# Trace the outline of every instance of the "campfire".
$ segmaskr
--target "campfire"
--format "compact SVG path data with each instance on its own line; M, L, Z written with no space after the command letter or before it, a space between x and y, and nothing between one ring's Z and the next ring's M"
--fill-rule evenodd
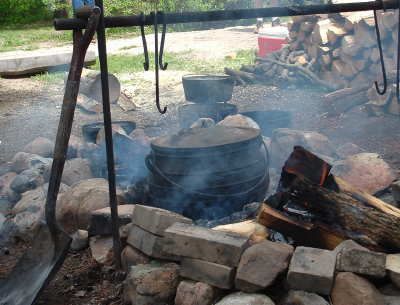
M387 84L394 78L382 65L384 90L371 85L377 78L376 65L382 58L389 66L394 57L383 58L381 47L393 50L393 31L398 27L392 11L380 12L381 28L370 21L377 21L376 9L398 9L398 2L315 5L301 9L283 8L205 13L166 14L156 11L150 15L104 18L101 5L78 13L76 19L55 21L56 28L74 30L74 48L71 69L65 84L66 88L56 142L40 137L28 144L6 164L0 166L0 202L5 203L0 212L0 243L5 258L0 259L0 275L8 277L0 288L0 304L30 305L40 300L39 295L67 258L59 277L54 282L63 284L63 294L73 292L74 298L83 298L94 290L111 289L113 294L92 302L96 304L159 305L387 305L398 304L400 297L400 187L397 169L400 161L381 156L346 140L345 135L360 127L353 122L363 119L373 127L389 124L381 118L398 110L398 85ZM237 70L225 68L225 74L190 74L183 77L185 105L164 107L160 92L160 73L168 68L163 56L167 24L194 21L267 17L274 15L296 15L288 25L289 39L283 48ZM149 57L144 27L151 24L155 28L155 105L160 114L169 113L152 125L162 129L156 137L137 121L111 120L110 102L116 102L121 94L119 81L107 73L107 52L105 44L105 27L140 25L145 55L145 70L149 70ZM272 104L274 91L281 95L291 85L295 97L322 106L309 115L314 126L325 120L317 131L302 128L296 112L287 108L286 95L277 100L283 105ZM88 98L79 90L85 54L96 31L99 40L100 74L82 79L85 95L95 90L98 97ZM104 121L82 125L81 138L71 136L75 105L87 114L103 113ZM252 89L262 82L267 94L257 97L264 107L249 109L235 99L242 94L247 99ZM303 87L310 86L322 97L316 102ZM79 261L83 268L78 272L69 265L71 260ZM362 11L373 8L373 15L361 13L350 15L346 11ZM351 128L339 125L350 115ZM173 128L166 128L163 119L173 121ZM28 249L24 255L19 253L19 243ZM296 105L297 112L308 113L301 105ZM376 32L379 40L376 48L372 47ZM158 25L163 27L159 46ZM330 13L343 12L335 17Z

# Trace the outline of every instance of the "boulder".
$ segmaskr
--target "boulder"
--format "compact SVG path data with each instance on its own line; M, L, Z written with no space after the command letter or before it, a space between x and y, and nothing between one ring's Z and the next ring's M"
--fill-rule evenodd
M240 292L236 292L231 294L230 294L217 303L215 304L218 305L275 305L275 304L268 296L261 294L251 294Z
M237 270L235 282L235 287L239 290L246 292L256 292L264 289L272 285L279 275L283 274L287 269L293 252L293 247L289 245L281 243L277 243L266 240L262 242L254 245L245 250L242 256Z
M37 167L39 168L32 168L25 170L16 176L13 180L10 185L10 187L14 192L19 193L23 193L29 190L34 189L41 185L45 183L44 173L44 169L41 167Z
M211 118L199 118L198 120L193 123L190 127L191 128L208 128L214 126L215 126L215 121Z
M80 154L80 153L83 148L85 144L82 138L72 135L71 134L68 145L67 158L70 159L81 157Z
M279 169L283 166L285 162L293 150L294 146L301 146L319 156L329 162L336 158L336 152L333 145L326 136L316 132L310 131L304 131L284 128L280 128L273 131L271 142L271 146L270 154L272 167Z
M352 273L346 272L342 272L337 275L334 284L331 295L333 305L386 305L383 297L377 289L369 282L365 279Z
M127 245L123 250L121 254L121 260L123 269L127 272L130 270L130 267L142 264L148 264L150 261L150 257L149 257L143 253L129 245Z
M53 153L54 145L55 145L53 141L52 141L47 138L42 137L38 137L33 140L33 141L29 143L23 148L23 152L34 154L47 158L48 158L52 157Z
M8 172L1 176L0 177L0 212L5 213L7 213L9 209L13 206L11 198L8 198L10 194L14 193L10 187L11 184L17 175L15 172Z
M12 171L17 172L15 173L20 173L25 170L29 169L33 167L43 166L48 167L51 165L52 159L48 158L44 158L38 155L22 152L18 152L13 158L11 162L12 163L11 167Z
M75 158L76 159L71 159L66 161L65 164L62 177L62 182L70 186L74 185L80 181L89 179L93 177L91 170L89 161L87 159Z
M175 300L175 305L212 305L216 299L219 294L218 289L208 284L200 282L194 282L185 280L181 281L177 289Z
M89 241L91 253L94 260L100 264L105 265L112 265L114 257L113 248L113 238L111 237L101 237L97 236L95 237L91 237Z
M226 117L216 125L220 125L228 127L237 127L248 128L252 128L260 130L260 128L258 124L252 119L251 118L241 114L238 114L234 115L230 115Z
M69 192L62 194L59 198L56 211L57 219L59 223L67 232L72 233L79 229L87 230L92 212L99 209L104 208L109 206L109 198L108 181L101 178L94 178L92 179L84 180L79 182L72 187ZM123 203L123 195L121 190L117 189L117 199L118 203Z
M352 185L371 194L373 194L390 186L393 181L394 181L395 177L393 172L389 165L377 154L373 153L360 153L349 157L344 160L338 161L334 163L331 173L345 180Z
M89 244L88 231L84 230L77 230L72 236L72 241L70 246L71 250L75 251L79 251L85 249L88 245Z
M294 305L292 304L300 305L329 305L329 304L325 299L318 295L314 293L310 293L303 291L294 290L290 290L288 294L285 298L280 305Z
M133 304L140 305L158 305L173 304L175 295L179 282L179 266L175 264L171 263L170 264L160 265L139 265L131 267L129 274L125 282L124 288L127 292L129 301Z

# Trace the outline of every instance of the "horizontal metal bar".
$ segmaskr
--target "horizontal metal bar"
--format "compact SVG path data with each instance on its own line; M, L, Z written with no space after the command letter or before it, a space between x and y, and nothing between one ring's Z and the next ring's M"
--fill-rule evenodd
M255 9L223 10L199 12L188 12L163 14L164 18L158 16L159 23L174 24L196 22L201 22L220 21L246 19L273 17L308 15L323 14L329 14L345 12L366 11L372 10L391 9L398 9L400 1L396 0L385 0L383 1L375 1L351 3L311 5L305 6L271 7L267 8ZM107 17L104 19L106 28L139 26L143 24L143 18L139 15L125 16ZM72 19L55 19L54 26L56 30L65 30L82 29L86 27L86 21L78 18ZM154 24L154 14L145 15L144 25L150 25Z

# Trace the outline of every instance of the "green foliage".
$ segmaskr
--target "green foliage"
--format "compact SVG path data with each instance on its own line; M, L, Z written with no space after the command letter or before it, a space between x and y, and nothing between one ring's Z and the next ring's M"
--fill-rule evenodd
M13 23L13 24L20 23L28 23L41 20L47 19L52 16L49 13L48 7L44 1L40 0L0 0L0 24L4 24Z

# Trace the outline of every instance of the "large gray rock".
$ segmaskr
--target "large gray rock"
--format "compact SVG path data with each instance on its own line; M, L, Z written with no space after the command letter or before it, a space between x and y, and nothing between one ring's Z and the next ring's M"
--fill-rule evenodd
M18 152L13 158L11 162L11 170L17 173L20 173L25 170L35 167L35 168L40 167L48 168L51 165L52 159L48 158L44 158L38 155L22 152Z
M285 298L280 305L294 305L292 304L301 305L329 305L329 304L325 299L318 295L314 293L309 293L304 291L294 290L290 290L288 294Z
M71 61L72 51L70 48L61 47L63 48L49 48L45 50L42 49L33 51L21 51L3 52L0 56L0 76L14 76L23 75L46 71L52 68L60 66L69 65ZM86 54L85 61L86 64L90 64L95 63L96 55L94 50L89 49Z
M54 142L46 138L42 137L38 137L26 145L23 149L24 152L38 155L43 157L48 158L52 157L53 153L54 146Z
M88 231L84 230L77 230L72 236L72 241L70 246L71 250L75 251L79 251L84 249L87 248L88 244L89 244Z
M72 233L79 229L88 230L91 213L96 210L110 206L109 205L109 196L108 181L101 178L95 178L93 179L83 180L74 185L69 191L59 196L56 212L57 219L59 223L67 232ZM117 199L118 203L123 203L123 195L121 190L117 189Z
M275 305L275 304L268 296L261 294L249 294L247 293L237 292L229 295L225 297L215 305Z
M62 178L62 182L70 186L72 186L80 181L89 179L93 177L91 170L89 161L87 159L75 158L76 159L71 159L66 161L63 172Z
M207 261L231 267L236 266L239 264L240 257L247 245L248 239L237 234L213 230L197 226L181 223L176 223L165 231L165 236L171 240L171 244L168 246L167 251L177 256L183 256Z
M330 293L333 284L336 259L335 253L331 251L306 247L297 247L293 255L291 260L287 277L287 281L291 289L298 290L303 290L309 292L313 292L326 295Z
M175 264L167 264L163 265L139 265L131 267L130 271L124 285L125 297L131 304L142 305L160 305L173 304L175 295L179 282L179 267Z
M10 187L14 192L19 193L23 193L29 190L34 189L41 185L45 183L44 173L44 169L43 167L39 167L37 168L32 168L25 170L16 176L13 180L10 185Z
M141 205L136 205L133 215L132 219L132 223L140 227L145 230L157 235L163 236L166 229L172 225L177 222L192 224L192 220L181 215L170 211L154 207L147 206Z
M331 173L345 180L352 185L371 194L375 193L390 186L393 181L394 181L395 177L393 172L389 165L377 154L373 153L360 153L355 155L350 156L344 160L338 161L334 163L332 168Z
M246 292L256 292L264 289L272 285L278 276L287 270L291 256L293 252L293 247L289 245L281 243L277 243L269 241L265 241L252 246L244 251L239 264L235 281L235 287L239 290Z
M235 269L232 267L230 267L197 259L183 258L181 264L180 276L187 278L192 280L204 282L216 287L223 289L231 289L233 285L235 273Z
M331 295L333 305L386 305L383 297L375 287L369 282L367 280L352 273L347 272L343 272L338 274L335 280Z
M183 280L185 281L181 281L177 289L175 300L175 305L212 305L216 299L220 292L219 293L218 289L208 284L200 282L195 282L189 281Z
M271 141L271 149L270 151L272 167L279 169L283 166L285 162L293 150L294 146L301 146L328 161L330 161L337 157L334 147L327 137L319 133L311 131L303 131L284 128L274 130Z

